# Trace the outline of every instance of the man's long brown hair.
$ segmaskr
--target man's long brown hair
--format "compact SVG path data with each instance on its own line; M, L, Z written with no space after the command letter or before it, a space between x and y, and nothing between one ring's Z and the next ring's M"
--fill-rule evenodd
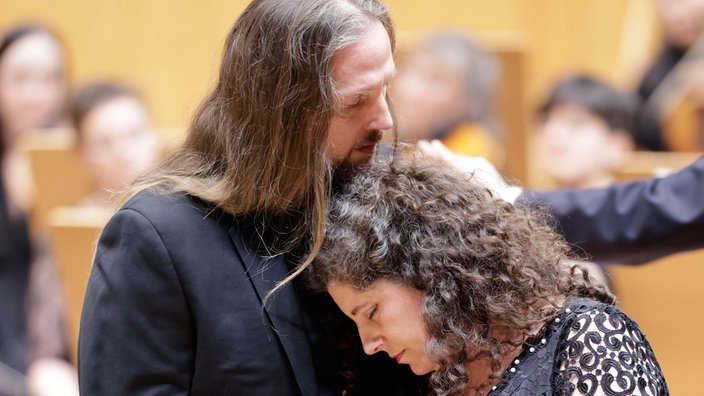
M127 195L155 186L165 187L167 192L179 191L199 198L235 216L253 214L267 216L291 215L299 212L292 242L310 241L312 245L305 263L316 253L322 241L331 177L331 165L326 153L328 127L338 104L333 80L331 64L334 55L361 37L373 23L381 22L389 35L393 49L395 38L391 20L386 8L377 0L254 0L244 11L233 27L226 41L217 83L195 113L185 143L152 172L137 180Z

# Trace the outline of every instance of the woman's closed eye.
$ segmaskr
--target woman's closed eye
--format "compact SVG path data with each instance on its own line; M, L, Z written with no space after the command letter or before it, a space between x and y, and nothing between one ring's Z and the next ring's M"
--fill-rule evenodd
M373 319L377 312L378 308L378 304L376 305L374 305L370 311L368 317L369 315L369 319Z

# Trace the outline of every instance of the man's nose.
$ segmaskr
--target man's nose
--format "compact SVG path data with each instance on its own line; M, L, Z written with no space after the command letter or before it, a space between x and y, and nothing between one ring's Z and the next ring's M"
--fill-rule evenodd
M369 130L387 130L393 128L393 119L391 115L390 108L385 95L380 95L375 105L372 119L368 126Z

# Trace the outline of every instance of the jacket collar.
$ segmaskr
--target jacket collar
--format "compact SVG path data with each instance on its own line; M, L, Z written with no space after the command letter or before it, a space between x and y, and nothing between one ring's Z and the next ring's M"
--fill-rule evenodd
M267 323L273 327L286 354L302 395L318 395L312 354L298 296L292 284L288 284L280 289L268 298L262 312ZM229 229L229 234L239 254L246 273L255 288L261 303L266 298L279 281L285 278L289 272L284 255L280 255L265 259L259 252L265 253L264 245L258 232L254 229L251 219L240 219Z

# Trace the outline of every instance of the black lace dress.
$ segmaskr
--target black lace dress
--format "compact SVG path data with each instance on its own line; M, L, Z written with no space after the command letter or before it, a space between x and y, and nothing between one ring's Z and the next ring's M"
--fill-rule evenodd
M651 347L636 323L629 317L614 306L589 299L572 299L567 302L563 311L536 336L527 341L524 350L515 360L504 376L502 383L491 392L490 396L519 395L531 396L542 395L669 395L667 385Z

